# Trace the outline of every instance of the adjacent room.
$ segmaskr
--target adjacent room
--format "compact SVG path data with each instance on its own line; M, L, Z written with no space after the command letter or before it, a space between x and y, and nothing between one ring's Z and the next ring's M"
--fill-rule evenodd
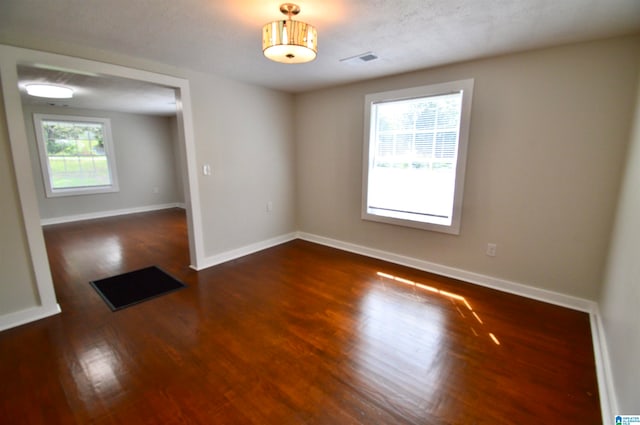
M174 90L167 88L120 78L78 74L41 68L20 66L18 70L18 80L21 87L37 85L43 82L72 86L85 95L69 99L55 99L31 96L23 89L21 99L34 177L37 188L41 222L47 224L76 221L107 216L184 206L182 175L183 163L179 143ZM88 167L93 172L100 171L95 161L105 161L112 166L113 183L108 177L106 183L115 185L115 190L95 190L96 187L103 187L105 182L99 181L90 194L83 181L73 182L64 190L46 183L57 180L55 176L47 176L48 167L39 159L47 155L37 149L45 143L37 143L37 134L42 132L42 119L53 127L62 123L84 125L77 120L101 121L109 130L102 135L99 146L83 146L81 141L69 142L69 133L60 134L62 142L49 153L54 160L51 171L60 174L60 180L75 172L79 172ZM109 139L105 149L105 136Z
M10 423L467 424L613 423L640 413L640 315L640 282L637 253L640 247L640 3L634 0L488 1L301 1L295 4L252 0L184 3L110 1L99 4L7 0L0 5L0 137L1 141L0 374L9 385L0 390L0 415ZM31 93L44 84L62 92Z

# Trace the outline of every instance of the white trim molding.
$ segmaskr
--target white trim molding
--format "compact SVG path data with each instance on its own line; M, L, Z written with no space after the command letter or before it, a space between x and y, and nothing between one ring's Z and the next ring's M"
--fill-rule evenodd
M177 208L184 209L184 203L168 203L166 204L159 204L123 209L103 211L91 213L82 214L41 219L41 226L65 223L102 218L131 214L155 211L166 209Z
M601 317L597 308L596 311L590 314L591 329L597 377L602 418L603 424L612 423L614 417L619 411L612 374L610 358L607 346L605 332Z
M36 195L26 134L26 130L18 86L17 65L25 62L24 54L29 55L32 51L0 45L0 55L2 59L0 63L0 81L5 109L5 113L13 166L17 184L19 204L21 208L27 245L35 282L35 287L41 308L48 312L58 307L54 289L42 230L39 224L39 210Z
M323 245L405 266L474 284L544 302L572 309L589 313L596 311L597 304L593 301L531 286L452 267L400 255L389 252L363 246L303 232L298 232L298 238Z
M198 271L229 261L260 251L297 239L297 232L287 234L254 243L241 247L210 256L205 258L198 268L192 265L191 268Z
M2 331L25 324L61 313L60 307L57 303L52 306L42 306L34 307L10 313L0 316L0 331Z

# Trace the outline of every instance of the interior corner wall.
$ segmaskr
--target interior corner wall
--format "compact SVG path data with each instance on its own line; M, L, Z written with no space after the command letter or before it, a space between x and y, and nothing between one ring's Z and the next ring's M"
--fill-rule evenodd
M637 363L640 356L640 265L639 258L640 244L640 72L638 78L634 124L631 134L626 170L619 203L600 303L600 311L606 339L618 407L616 414L637 414L640 410L640 368Z
M479 274L591 300L598 298L621 178L635 95L628 87L635 87L640 53L640 37L622 37L603 41L577 44L479 60L305 93L296 96L297 204L299 230L303 232ZM450 235L361 220L364 98L366 94L456 80L475 78L461 229L461 235ZM497 255L491 258L484 253L488 242L497 244Z
M4 103L0 101L0 178L2 182L0 186L0 218L0 318L6 315L39 306L39 300L37 295L35 278L31 264L27 238L24 232L24 224L17 189L11 154L4 107Z
M193 73L191 78L193 111L197 144L197 171L199 176L206 256L210 257L253 244L295 232L295 176L294 135L290 119L293 115L293 95L201 74ZM203 167L210 164L211 175L203 175ZM270 211L266 208L269 201L273 207Z
M23 105L25 123L41 219L50 219L120 210L125 210L181 203L179 182L175 166L176 162L169 117L90 110L45 106ZM110 119L120 192L89 195L46 198L35 133L33 118L33 113L97 117Z

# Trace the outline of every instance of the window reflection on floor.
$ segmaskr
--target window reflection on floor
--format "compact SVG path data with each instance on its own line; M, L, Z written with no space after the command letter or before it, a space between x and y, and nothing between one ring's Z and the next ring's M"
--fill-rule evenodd
M422 296L437 295L450 299L455 306L456 310L462 318L467 318L465 311L473 316L480 326L484 326L484 322L476 311L474 311L468 300L463 296L447 291L442 290L432 286L423 284L382 272L376 274L385 282L399 283L414 288L415 293L418 297ZM471 323L470 328L474 336L486 335L491 341L497 345L502 345L494 334L483 329L479 334ZM465 306L461 309L461 305Z
M404 417L425 418L447 410L453 402L448 391L452 387L467 388L467 381L474 368L466 356L474 349L467 345L471 341L480 344L500 345L498 338L488 331L479 313L473 310L472 303L461 295L435 287L385 273L379 272L376 277L379 283L373 286L363 297L360 307L358 339L353 352L357 359L354 363L359 388L367 388L367 396L392 409ZM468 329L467 336L460 339L453 338L459 334L456 328Z

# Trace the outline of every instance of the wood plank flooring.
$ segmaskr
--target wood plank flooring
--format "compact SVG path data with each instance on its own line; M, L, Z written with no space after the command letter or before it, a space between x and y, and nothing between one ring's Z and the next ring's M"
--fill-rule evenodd
M601 424L599 403L588 315L298 240L199 272L189 269L185 216L179 209L46 227L44 231L57 294L62 314L0 333L0 424L550 424ZM87 282L156 264L187 284L187 288L113 313Z

